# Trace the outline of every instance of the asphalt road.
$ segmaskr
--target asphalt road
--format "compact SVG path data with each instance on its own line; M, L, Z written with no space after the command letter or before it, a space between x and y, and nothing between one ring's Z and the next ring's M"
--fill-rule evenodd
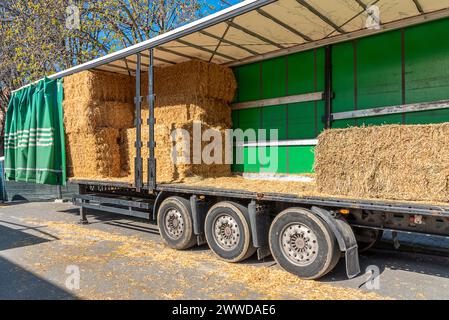
M363 274L349 281L345 276L344 259L333 272L320 281L304 281L283 271L270 259L260 262L253 258L242 264L230 264L217 260L206 246L180 252L169 249L160 240L156 226L143 221L115 215L90 212L89 217L91 224L87 226L77 225L77 209L70 204L60 204L42 202L18 204L0 207L0 299L358 299L449 299L449 254L436 255L396 251L392 249L387 235L380 247L360 256L362 270L379 270L379 277L372 281L367 281L369 274ZM449 249L449 240L442 238L412 237L405 236L400 239L404 247L412 243L421 247L431 246Z

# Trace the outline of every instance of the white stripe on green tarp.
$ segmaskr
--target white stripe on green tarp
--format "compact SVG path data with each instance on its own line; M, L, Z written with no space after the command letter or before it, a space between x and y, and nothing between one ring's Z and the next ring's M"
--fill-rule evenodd
M5 146L5 149L16 149L20 148L37 147L50 147L54 145L53 143L46 144L42 144L36 143L38 144L25 144L14 146Z
M38 171L47 172L60 173L63 171L61 170L57 170L45 168L10 168L5 168L5 170L10 171L35 171L40 172Z

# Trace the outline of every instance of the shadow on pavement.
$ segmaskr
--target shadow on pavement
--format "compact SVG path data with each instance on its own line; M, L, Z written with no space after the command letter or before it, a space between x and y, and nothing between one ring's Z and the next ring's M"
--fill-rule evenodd
M77 299L74 295L36 275L20 266L0 256L0 299L46 299ZM0 220L0 252L12 249L26 247L57 240L58 238L39 229L43 227L31 227L24 225L3 221ZM46 238L30 234L29 232L40 233Z
M435 256L430 254L421 253L417 253L392 249L387 249L382 245L374 248L367 252L360 254L360 264L361 272L355 281L359 281L361 287L369 279L368 268L377 267L381 275L387 270L398 270L418 274L434 276L442 278L449 278L449 261L448 257ZM347 280L344 256L333 271L321 279L322 282L331 282Z
M55 240L59 240L57 237L42 230L40 230L41 227L31 227L24 225L9 222L0 220L0 251L34 245L51 241ZM41 237L30 234L29 231L37 232L46 237Z
M56 299L60 300L77 299L77 297L65 290L53 284L25 269L2 257L0 257L0 284L1 288L0 293L0 299L29 300L52 300Z

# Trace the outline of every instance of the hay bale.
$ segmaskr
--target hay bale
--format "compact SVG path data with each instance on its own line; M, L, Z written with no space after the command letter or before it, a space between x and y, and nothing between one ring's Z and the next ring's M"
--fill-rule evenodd
M133 103L135 92L135 82L133 77L104 71L85 71L65 77L63 83L65 100L82 99L86 100L109 101Z
M209 177L216 177L227 176L231 174L231 170L230 165L222 164L214 164L208 165L204 164L182 163L175 164L173 160L173 150L176 150L177 157L183 157L185 150L192 157L193 153L193 144L190 138L190 145L182 143L183 141L182 137L178 134L176 141L172 141L171 134L175 129L183 129L190 133L193 131L193 121L186 123L177 123L170 126L158 124L155 128L155 135L156 143L155 156L157 160L157 181L166 183L183 181L185 178L194 176ZM121 146L122 144L122 154L127 155L126 162L122 162L122 168L128 170L127 175L129 181L133 181L134 175L134 161L136 154L134 146L136 139L136 133L135 129L122 130ZM147 147L142 148L143 168L144 177L147 177L148 171L148 165L147 160L149 156L149 151ZM143 126L142 131L142 135L143 145L146 146L149 139L149 133L148 126ZM209 129L215 130L221 133L224 140L224 130L220 127L213 127L203 126L202 131ZM203 141L201 150L204 150L204 146L209 143ZM224 162L224 150L222 159ZM191 157L189 161L194 162ZM190 150L184 148L190 147Z
M112 179L120 177L130 181L134 181L135 136L133 99L135 92L135 78L103 72L89 71L65 78L64 86L65 94L64 106L66 131L69 135L67 140L70 176L82 179ZM223 129L232 127L230 102L233 98L237 86L233 72L228 68L199 61L191 61L171 67L155 69L155 86L156 102L155 115L157 123L155 136L157 144L156 152L158 181L169 182L182 180L184 177L197 175L208 177L230 175L230 165L173 164L172 159L173 144L170 134L174 129L183 129L192 132L194 120L202 122L203 129L216 128L223 134ZM148 116L148 105L144 103L142 112L143 126L142 130L143 140L142 156L144 165L144 176L148 171L147 165L149 132L146 123ZM142 97L148 94L148 76L142 74ZM82 156L90 149L94 150L90 156ZM109 131L108 137L103 136ZM106 155L100 156L101 151ZM182 148L177 153L182 153Z
M163 99L174 96L197 97L210 98L224 101L230 103L234 98L237 87L237 83L233 71L229 68L222 66L197 60L185 62L172 66L154 69L154 89L157 99ZM141 88L143 97L148 95L148 73L143 73L141 79Z
M94 180L100 178L121 177L121 166L119 144L119 130L110 128L102 128L93 133L78 132L78 133L66 133L67 169L68 177L73 177L81 179L90 179Z
M449 123L430 125L392 125L334 130L328 130L320 135L318 145L316 149L316 162L315 167L318 191L323 193L361 198L373 198L397 200L443 202L449 202Z
M106 101L92 100L80 98L80 99L63 100L64 117L65 131L69 133L84 132L94 133L99 128L109 128L122 129L134 127L134 105L130 103L126 103L111 101Z
M232 122L231 109L228 103L216 99L197 97L187 97L173 96L158 100L155 107L155 118L157 122L169 126L178 123L184 123L192 121L199 121L205 125L218 126L222 126L226 128L232 128ZM148 118L149 116L148 104L144 104L141 115L145 123Z

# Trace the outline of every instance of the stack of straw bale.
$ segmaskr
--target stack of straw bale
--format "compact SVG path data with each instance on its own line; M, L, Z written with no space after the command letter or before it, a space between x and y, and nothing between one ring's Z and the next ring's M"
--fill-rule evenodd
M104 72L84 72L66 78L64 84L65 95L64 106L67 140L69 176L80 179L105 179L123 178L130 182L134 181L134 167L136 132L134 126L134 107L132 102L135 91L135 78ZM206 177L225 176L231 174L230 166L225 164L173 164L172 155L174 148L179 155L183 152L183 145L172 141L171 134L175 129L183 129L191 133L194 122L201 122L202 130L212 129L221 133L224 139L224 130L232 127L230 103L234 96L237 84L232 71L225 67L198 61L192 61L165 68L156 68L154 73L156 102L155 107L156 128L155 132L157 168L157 178L159 182L167 182L180 181L187 177L196 176ZM144 180L147 175L149 128L146 121L149 115L148 103L145 98L142 109L142 155L144 167ZM144 97L148 96L148 75L144 73L141 78L141 92ZM194 146L190 142L190 150ZM203 146L209 143L203 141Z
M318 191L328 194L347 196L358 198L372 198L398 200L441 202L449 202L449 123L429 125L391 125L331 130L326 131L320 135L316 153L316 163L315 167Z
M166 182L181 181L185 178L193 176L208 177L226 176L231 174L230 165L222 164L175 164L172 157L173 149L180 156L186 151L190 156L190 160L193 161L193 141L185 145L182 138L178 135L177 142L172 140L171 135L175 129L183 129L190 133L191 139L194 122L200 122L202 131L210 129L220 132L224 143L224 130L232 127L230 103L234 96L236 88L236 81L232 71L225 67L198 61L191 61L171 67L159 69L155 69L155 112L156 126L155 130L157 169L157 178L159 182ZM127 129L122 136L122 154L128 155L128 169L130 181L134 174L133 166L135 154L134 144L135 138L135 129ZM143 124L142 135L144 146L146 146L149 139L149 130L146 120L149 116L148 103L144 103L142 113ZM148 95L148 77L145 73L142 77L141 87L144 96ZM142 148L142 159L148 159L148 148ZM143 172L146 178L148 170L146 161L144 160ZM209 143L202 142L202 150ZM222 150L224 164L224 144ZM184 150L187 146L191 150Z
M118 177L122 175L119 143L121 130L134 126L133 86L132 77L98 71L87 71L64 78L64 99L63 103L66 138L68 177L92 179Z

